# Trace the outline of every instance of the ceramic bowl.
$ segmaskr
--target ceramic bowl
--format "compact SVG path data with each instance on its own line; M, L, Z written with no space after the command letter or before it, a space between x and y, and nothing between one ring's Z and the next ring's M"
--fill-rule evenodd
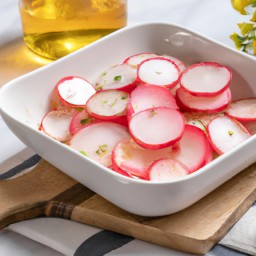
M40 132L38 128L43 116L48 110L50 95L56 82L63 77L73 75L81 76L94 83L101 72L106 68L121 62L128 56L142 52L151 52L171 55L182 60L188 65L192 63L203 61L214 61L229 66L233 74L231 88L233 99L255 97L256 93L255 73L256 69L256 60L252 57L208 38L186 28L177 25L161 23L148 23L122 29L90 45L51 64L11 81L0 90L0 109L3 118L11 130L27 145L42 157L65 173L121 208L132 213L145 216L159 216L177 212L191 205L254 162L256 158L255 150L256 146L256 136L254 136L208 164L196 172L176 181L159 183L127 178L112 171L85 157L80 153Z

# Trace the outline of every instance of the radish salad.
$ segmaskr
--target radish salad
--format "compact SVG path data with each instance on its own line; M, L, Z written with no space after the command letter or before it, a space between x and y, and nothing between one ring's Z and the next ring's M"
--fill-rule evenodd
M146 52L132 55L126 58L123 62L108 68L100 74L95 84L90 83L86 78L74 76L64 77L56 83L51 96L49 110L42 119L39 130L59 141L68 145L83 155L120 174L130 178L158 182L165 182L174 181L197 171L218 156L225 153L255 134L256 130L256 98L240 99L232 102L232 93L229 87L232 80L232 72L227 66L214 62L199 62L186 67L183 61L171 56Z

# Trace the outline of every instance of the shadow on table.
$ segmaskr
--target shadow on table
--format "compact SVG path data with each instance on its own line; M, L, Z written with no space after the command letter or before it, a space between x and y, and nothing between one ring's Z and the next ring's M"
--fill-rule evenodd
M22 75L52 62L52 60L45 59L35 54L28 49L25 45L21 37L13 41L9 42L0 48L0 87L9 81Z

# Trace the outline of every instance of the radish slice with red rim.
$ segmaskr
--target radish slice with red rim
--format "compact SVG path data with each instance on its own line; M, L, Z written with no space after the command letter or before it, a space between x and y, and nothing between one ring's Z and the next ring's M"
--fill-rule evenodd
M170 89L170 92L175 96L176 96L176 92L180 87L180 83L177 83L174 87Z
M169 90L169 89L163 87L152 85L141 85L134 89L131 94L130 101L128 105L128 109L129 115L130 116L135 113L145 110L149 108L162 107L169 107L174 109L178 109L175 98Z
M61 105L67 106L68 107L77 108L81 107L84 108L87 101L96 91L92 84L91 84L86 80L80 77L74 76L68 76L70 77L65 77L60 80L57 84L55 88L55 94L56 94L55 98L59 99Z
M180 140L182 135L183 135L185 123L183 115L177 110L169 108L163 107L153 108L142 111L137 113L131 117L129 124L129 129L131 135L134 139L141 147L154 150L155 149L159 149L170 146L174 144Z
M112 151L116 144L123 139L130 138L127 128L118 124L113 123L109 122L101 122L89 125L82 129L77 132L72 138L69 143L71 147L75 149L84 155L109 168L112 164L111 161L111 157Z
M211 113L193 112L183 112L184 118L185 118L186 124L188 124L196 126L201 129L205 132L206 132L206 127L212 119L213 119L217 116L224 115L223 113Z
M185 66L184 62L183 62L179 59L176 58L172 56L166 55L162 55L162 57L169 59L175 63L179 69L180 71L180 73L184 71L186 67Z
M121 170L131 175L145 179L146 177L148 167L156 160L163 158L167 158L171 156L172 151L172 147L168 147L163 149L157 150L151 150L145 149L141 147L131 139L127 139L119 142L115 147L112 154L112 159L113 167L112 165L113 170L119 171Z
M147 53L141 53L133 55L125 59L123 63L125 63L135 68L137 68L140 63L145 60L151 58L159 56L155 54L150 52L145 52Z
M172 158L179 161L183 164L189 168L190 172L193 172L197 170L202 167L211 160L212 156L212 151L206 135L205 134L200 128L190 125L186 125L185 128L184 133L179 143L179 150L175 153L172 156Z
M232 74L229 68L220 64L213 62L202 62L200 63L194 64L188 67L182 74L180 80L181 87L192 95L204 97L208 96L208 97L217 95L226 90L231 82Z
M218 95L213 97L197 97L192 95L187 92L182 88L179 88L176 93L176 97L177 103L181 110L186 111L201 112L214 113L222 111L226 109L229 105L231 101L231 92L229 88L225 91Z
M209 136L209 141L216 152L220 154L226 153L228 151L241 143L246 140L251 136L249 132L240 122L233 118L226 116L220 116L215 118L208 124L207 129Z
M233 101L227 110L226 113L230 116L240 121L247 122L252 121L256 121L256 98L252 98L248 99L243 99L235 101Z
M81 110L83 111L77 111L74 115L70 123L69 129L71 134L73 135L79 130L88 125L92 123L99 122L99 120L97 120L89 115L87 111L85 110Z
M174 62L169 59L162 57L154 57L156 58L152 58L145 60L139 65L137 73L137 77L139 82L146 84L148 84L160 86L171 88L175 86L178 83L179 79L179 74L180 72L177 66Z
M129 93L123 91L115 90L103 90L101 91L100 91L95 94L87 101L86 108L89 114L94 117L101 120L113 120L126 115L126 111L127 105L129 101L130 96Z
M252 135L256 134L256 121L253 121L249 122L241 122L247 129Z
M72 112L67 111L63 110L55 110L48 112L43 118L40 127L41 132L42 131L51 137L61 142L67 142L70 138L71 140L71 135L69 130L69 126L73 116Z
M173 159L161 159L156 161L149 167L148 174L147 173L149 181L160 182L166 182L175 181L181 178L186 176L190 173L188 168L184 165L178 161Z
M117 65L116 65L108 69L101 74L96 84L96 88L98 91L101 90L117 89L129 92L133 90L136 86L136 69L125 63Z

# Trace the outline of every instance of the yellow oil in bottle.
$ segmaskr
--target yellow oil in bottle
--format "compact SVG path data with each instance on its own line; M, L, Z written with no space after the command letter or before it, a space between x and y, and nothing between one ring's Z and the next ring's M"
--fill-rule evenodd
M126 5L126 1L122 0L24 0L19 2L20 11L24 36L24 41L28 48L34 52L44 57L52 59L57 59L66 55L104 36L125 26L127 20Z

